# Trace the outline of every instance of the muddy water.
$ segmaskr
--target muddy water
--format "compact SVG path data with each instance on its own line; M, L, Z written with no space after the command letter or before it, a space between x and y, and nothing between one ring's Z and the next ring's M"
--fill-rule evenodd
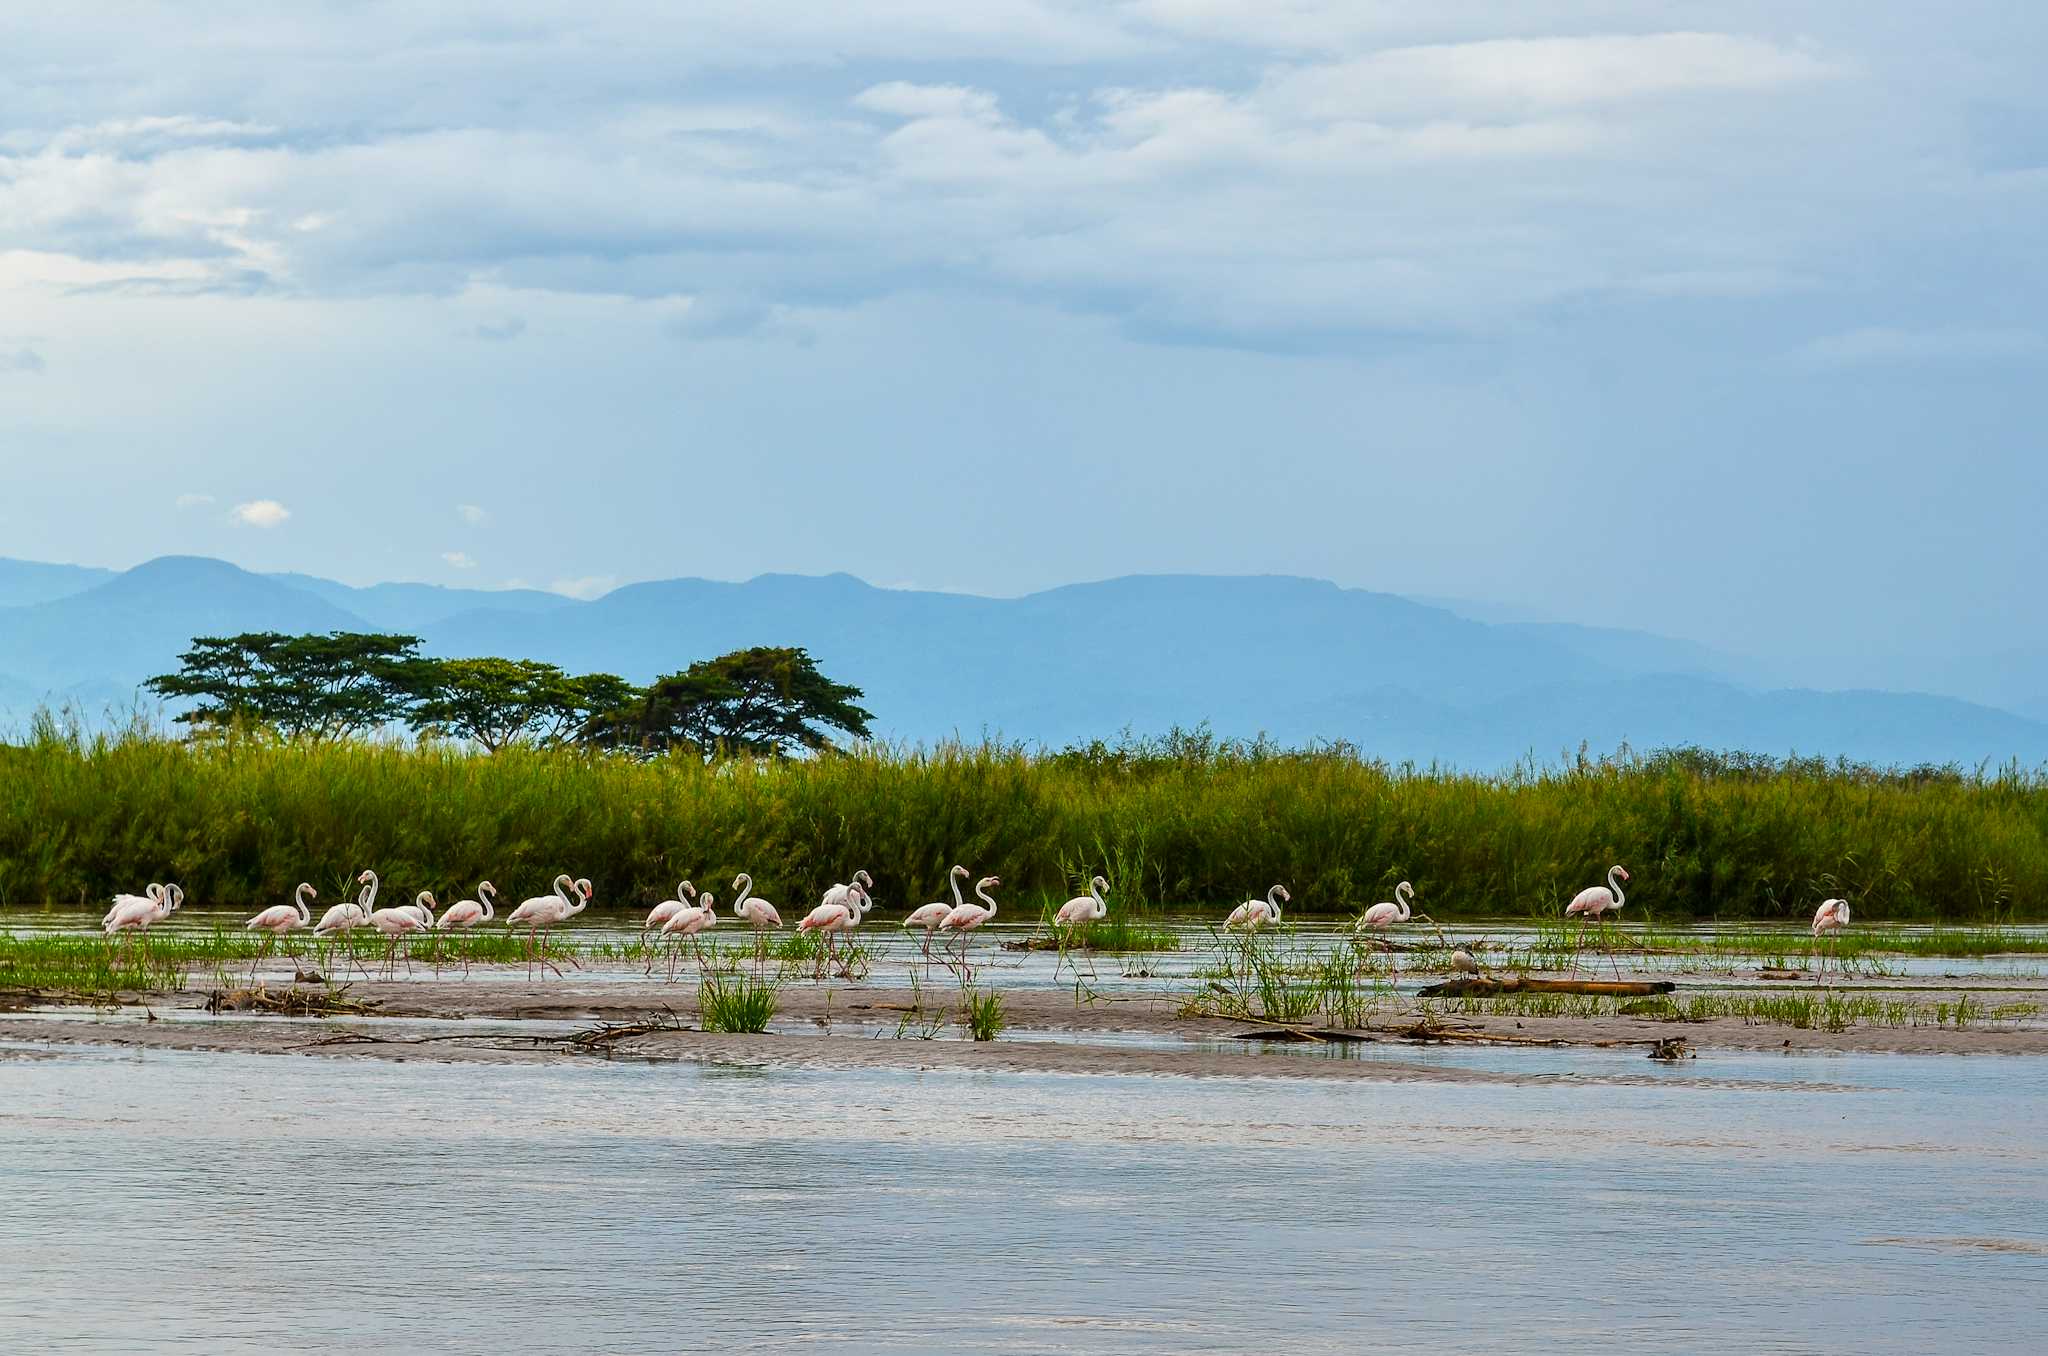
M1102 1352L1613 1349L1672 1351L2031 1351L2048 1257L2048 1153L2032 1130L2048 1092L2048 1060L1752 1057L1716 1063L1717 1085L1489 1087L891 1072L789 1072L624 1063L499 1067L24 1046L0 1049L0 1349L414 1351L795 1349Z

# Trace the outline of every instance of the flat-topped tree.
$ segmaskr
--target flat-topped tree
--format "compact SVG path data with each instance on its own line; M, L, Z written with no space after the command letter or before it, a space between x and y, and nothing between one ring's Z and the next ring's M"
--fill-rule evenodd
M572 738L598 713L613 710L633 699L638 690L610 674L570 675L551 663L494 658L432 661L421 701L411 716L419 727L472 740L490 752L520 741L550 747Z
M342 632L291 636L271 631L223 637L196 637L180 659L180 671L149 679L147 689L165 699L195 699L196 705L175 717L182 723L212 727L247 721L271 727L286 737L319 740L363 734L406 717L423 692L432 664L418 656L417 636Z
M716 751L769 755L831 747L830 731L866 739L873 714L857 705L861 689L826 678L803 648L755 647L693 664L687 670L657 679L644 693L588 723L583 738L600 747L636 750L650 754L684 746L708 754Z

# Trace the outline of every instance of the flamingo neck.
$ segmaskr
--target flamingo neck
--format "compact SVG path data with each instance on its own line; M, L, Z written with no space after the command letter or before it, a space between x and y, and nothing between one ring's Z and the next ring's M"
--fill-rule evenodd
M1411 916L1410 907L1413 892L1412 887L1409 883L1404 881L1398 884L1395 894L1398 913L1398 921L1403 922L1409 921Z
M1626 900L1621 888L1618 877L1619 866L1610 869L1607 879L1609 888L1614 897L1614 908L1620 908Z
M306 896L310 889L310 885L302 883L295 891L293 901L294 907L300 916L301 926L308 925L312 922L310 907L306 900Z
M746 873L741 873L735 880L734 885L737 892L731 907L737 916L745 903L751 895L753 882L751 876Z
M489 922L493 920L495 916L494 909L495 887L486 882L479 887L479 901L483 909L482 921Z
M949 875L949 884L955 908L960 907L964 902L961 895L960 882L964 874L960 868L955 867Z
M986 917L991 918L997 913L997 903L986 891L985 887L977 884L975 894L986 904Z
M373 908L380 884L379 879L374 871L364 873L369 877L358 897L358 905L367 913Z

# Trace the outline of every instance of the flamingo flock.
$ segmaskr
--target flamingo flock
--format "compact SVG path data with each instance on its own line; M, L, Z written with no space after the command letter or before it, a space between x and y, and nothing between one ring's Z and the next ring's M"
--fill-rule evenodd
M407 940L421 934L467 932L494 922L524 936L528 975L563 972L546 953L549 935L589 907L595 891L589 878L560 873L548 893L525 899L501 917L496 909L498 889L486 879L475 894L441 911L432 890L422 890L407 904L378 908L379 875L367 869L357 874L358 896L312 915L318 892L309 882L296 885L290 902L267 907L245 921L247 930L266 934L250 972L293 934L308 931L315 939L339 939L366 927L386 940L385 975L392 974ZM950 897L910 910L901 927L922 932L922 956L929 967L934 941L948 939L947 963L967 974L970 936L997 918L999 877L991 874L974 881L972 900L963 896L962 885L973 873L957 864L947 874ZM875 907L873 875L862 868L825 891L821 901L797 922L796 931L823 939L816 974L831 966L844 975L837 951ZM702 958L702 937L720 918L715 898L684 879L673 898L659 903L644 917L642 940L658 937L669 945L669 974L686 944ZM186 892L176 883L150 883L140 894L116 894L101 922L105 934L129 947L183 904ZM1580 890L1563 908L1563 918L1578 923L1581 950L1587 925L1596 927L1619 979L1610 920L1625 906L1629 871L1616 863L1601 884ZM1088 892L1060 904L1048 920L1063 955L1081 930L1108 918L1110 882L1100 874L1090 878ZM752 930L758 961L764 958L766 934L784 926L778 907L754 892L754 878L744 871L733 878L729 915ZM1291 894L1278 882L1261 898L1251 898L1228 911L1221 928L1244 938L1248 960L1252 935L1281 924ZM1393 900L1371 905L1352 925L1354 934L1378 939L1393 960L1392 931L1414 919L1414 886L1404 879L1395 886ZM1829 943L1829 958L1838 958L1840 937L1852 918L1847 899L1824 900L1812 918L1812 936ZM1480 969L1468 943L1453 953L1453 970L1470 974ZM413 962L408 949L402 956L409 973ZM654 950L649 945L647 968L652 973Z

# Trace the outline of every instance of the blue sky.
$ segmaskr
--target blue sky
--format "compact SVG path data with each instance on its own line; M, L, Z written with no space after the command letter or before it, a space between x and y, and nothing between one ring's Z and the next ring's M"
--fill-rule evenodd
M1808 682L1909 682L1912 662L2039 645L2039 582L2048 572L2043 230L2048 202L2048 10L2007 4L1312 3L1308 0L789 4L337 4L169 4L62 5L12 26L0 79L0 530L6 555L122 566L173 550L346 579L533 585L586 594L635 578L846 569L874 582L1004 593L1134 571L1284 572L1665 632L1791 662Z

